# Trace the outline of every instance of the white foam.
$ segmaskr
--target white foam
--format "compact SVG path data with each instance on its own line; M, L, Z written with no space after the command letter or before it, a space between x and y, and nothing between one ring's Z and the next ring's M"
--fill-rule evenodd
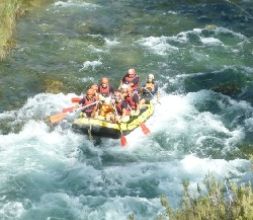
M210 45L224 45L219 39L212 37L201 37L200 39L203 44Z
M216 138L226 145L229 139L240 137L235 143L240 140L242 132L239 128L231 129L225 126L220 116L209 112L200 112L197 108L198 103L203 103L212 98L212 93L206 90L184 95L162 95L161 100L162 105L157 105L154 115L145 123L151 130L151 134L147 136L143 135L140 128L126 136L130 145L124 150L119 145L119 140L103 139L103 148L93 146L89 148L97 157L79 160L78 148L85 141L84 147L89 147L89 143L83 136L74 133L70 130L58 126L52 129L41 120L28 120L23 129L17 134L0 135L0 167L1 171L0 182L0 189L4 188L9 182L9 176L30 175L35 172L42 176L58 169L62 171L61 175L70 174L60 182L62 187L68 187L69 191L77 189L71 183L80 184L85 191L81 190L78 196L71 196L64 192L48 193L42 194L39 201L33 201L33 210L52 210L56 207L70 210L73 215L89 219L122 219L130 213L135 212L137 218L142 220L154 217L162 208L158 197L163 193L167 194L174 205L178 202L179 196L182 191L182 182L185 178L190 180L190 189L196 190L196 185L201 182L209 172L213 172L217 178L238 178L244 176L250 169L250 163L246 160L237 159L229 161L222 159L201 158L187 152L176 159L172 152L179 150L175 146L170 148L170 143L178 144L183 137L187 136L189 142L193 147L193 153L195 145L200 145L206 137ZM15 113L21 116L21 112L30 111L25 117L34 117L44 103L52 105L48 112L62 107L69 102L72 94L66 95L40 94L28 100L20 112ZM220 109L228 110L233 109L244 110L250 107L247 102L238 102L228 98L226 103L220 102ZM168 139L166 146L162 146L153 140L154 135L165 132L164 139ZM22 202L16 206L19 211L11 214L13 216L19 216L29 214L30 209L24 211ZM101 162L102 169L88 164L89 159L96 163ZM15 204L10 204L4 208L0 209L8 213L9 207L16 207ZM215 137L217 133L223 134L224 138ZM113 159L109 161L102 160L108 156ZM48 216L48 219L53 219L58 216ZM47 113L38 113L40 117ZM13 116L8 112L5 116ZM132 162L127 162L130 157Z
M74 0L69 0L67 1L58 1L53 4L56 7L80 7L91 8L95 9L96 8L100 6L92 3L88 3L84 1Z
M229 34L243 41L248 41L248 38L244 35L243 34L238 32L234 32L234 31L227 28L221 27L216 27L215 30L215 34L217 37L220 33L224 33Z
M216 160L205 158L207 159L202 159L192 155L188 155L181 161L180 162L184 171L185 172L192 177L194 177L200 180L204 178L207 174L212 173L218 177L219 178L226 178L230 176L231 174L235 176L241 176L241 171L237 168L243 167L247 167L251 164L246 160L240 159L236 159L231 161L227 161L222 159L216 159Z
M245 124L248 130L252 132L253 130L253 117L249 118L245 120Z
M96 53L102 53L107 52L101 48L98 48L92 45L89 45L88 48L92 51Z
M177 51L178 51L178 48L169 44L167 41L168 39L169 38L164 36L158 37L157 37L149 36L151 37L143 38L137 41L137 43L147 48L151 51L155 53L156 54L161 55L165 55L170 52Z
M120 40L119 42L117 38L112 39L106 38L105 39L106 44L108 47L112 47L117 45L120 44Z
M19 219L21 216L25 211L25 210L21 202L6 202L8 203L4 204L3 205L0 209L0 218L4 220L7 219Z
M223 117L226 117L226 113L240 111L247 112L248 105L243 102L238 102L226 97L230 102L230 104L225 104L222 115L215 114L207 111L199 111L197 106L204 103L208 102L214 97L212 92L203 90L198 92L190 93L186 95L166 95L161 97L161 105L157 104L155 110L154 115L144 124L151 129L151 133L150 138L142 134L141 129L137 129L128 135L127 137L129 144L129 150L133 151L137 150L146 150L150 153L154 151L158 151L152 156L160 157L166 155L180 154L184 151L189 152L200 153L210 157L210 151L219 151L221 156L225 156L229 152L237 150L236 145L242 141L245 135L243 125L239 125L231 128L231 125L223 123ZM149 139L157 134L165 134L163 141L162 148L153 141ZM214 144L212 145L209 141L210 141Z
M76 96L75 94L71 94L65 95L61 93L58 94L42 93L30 98L29 98L22 108L15 110L4 112L0 114L0 120L2 120L10 126L8 127L13 127L13 131L15 126L20 126L20 124L24 124L30 121L31 120L38 120L42 121L47 120L47 117L54 114L61 112L62 112L63 108L69 107L74 105L71 102L71 98Z
M82 68L78 71L81 71L86 70L90 68L94 71L96 68L97 67L102 65L102 62L99 60L96 60L92 61L85 61L82 66Z
M175 15L179 14L175 11L169 10L167 13L170 14Z
M186 44L190 43L193 49L200 46L194 42L191 42L192 37L190 36L195 36L194 39L197 38L198 42L202 42L203 47L208 46L218 46L230 51L234 53L238 53L238 47L242 44L248 41L247 37L240 33L237 33L229 29L222 27L217 27L215 26L210 29L208 25L206 28L195 28L191 30L183 31L175 35L171 36L162 36L156 37L152 36L141 39L137 41L138 44L146 48L150 51L155 54L162 55L162 56L170 54L180 50L181 48L185 48ZM233 45L227 45L223 41L223 34L229 35L236 40ZM208 38L205 34L206 31L209 31L209 35Z
M199 158L193 155L188 155L181 159L163 162L151 162L139 161L135 163L129 163L125 165L104 166L102 170L94 168L83 163L76 164L71 171L71 176L66 180L69 182L61 184L67 184L72 181L76 182L81 181L80 184L85 187L85 193L77 196L71 196L63 192L55 193L48 193L43 195L40 200L35 206L40 210L53 210L56 206L60 208L58 204L64 204L63 208L67 208L70 212L88 219L100 219L104 218L110 220L115 219L124 219L126 215L134 212L137 219L146 219L155 217L158 212L162 209L159 198L161 194L165 194L169 196L170 201L174 207L179 201L179 196L182 191L182 181L186 179L190 179L190 189L196 191L197 184L202 183L203 179L211 172L216 177L221 179L226 178L240 178L250 172L250 164L247 160L238 159L231 161L222 160L204 159Z
M203 29L197 28L192 29L194 30L184 31L183 31L179 33L176 35L172 36L168 36L168 40L174 41L177 42L184 44L188 42L189 40L189 35L192 34L198 36L200 36L202 32Z

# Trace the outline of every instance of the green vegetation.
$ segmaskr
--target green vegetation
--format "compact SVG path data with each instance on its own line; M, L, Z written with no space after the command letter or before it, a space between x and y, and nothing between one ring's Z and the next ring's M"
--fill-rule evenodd
M162 205L165 209L163 213L157 216L156 220L253 220L253 191L251 183L245 184L240 184L227 180L222 181L218 181L214 176L208 175L203 182L204 190L197 184L197 195L193 196L189 191L189 181L184 181L182 185L184 187L182 201L180 207L176 210L172 208L169 203L169 199L163 194L160 199ZM128 217L128 220L135 220L134 214L130 214ZM251 153L249 156L250 161L253 161L253 157ZM252 166L253 169L253 163Z
M182 183L183 187L183 194L182 201L179 208L177 210L173 209L170 205L169 200L166 195L162 195L160 198L161 205L165 208L164 212L157 216L155 220L253 220L253 189L251 183L245 184L239 184L228 180L218 181L213 175L208 175L204 180L202 190L200 186L201 185L197 185L197 195L193 196L189 190L189 181L186 180ZM128 216L128 220L135 220L134 212ZM253 157L251 153L247 156L252 163L252 170L253 168Z
M183 183L184 189L184 193L181 208L175 211L170 207L168 199L164 196L161 197L161 204L165 209L165 213L156 218L159 220L171 219L169 220L218 220L222 219L227 220L249 220L253 219L253 193L252 188L250 184L238 186L237 184L228 182L226 183L222 183L216 180L212 177L207 177L204 182L207 192L202 192L201 188L198 185L198 195L195 199L190 193L188 187L190 183L186 182Z
M15 45L14 35L17 18L34 8L40 7L41 6L50 1L51 0L1 0L0 3L0 19L1 17L0 24L0 60L3 60Z

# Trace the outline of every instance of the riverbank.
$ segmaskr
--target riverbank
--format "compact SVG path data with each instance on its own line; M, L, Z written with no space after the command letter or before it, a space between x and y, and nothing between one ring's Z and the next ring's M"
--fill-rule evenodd
M49 2L48 0L44 1L40 0L12 0L14 1L3 0L0 4L0 15L1 19L0 26L0 60L4 60L11 50L15 45L15 29L17 21L17 20L20 16L25 15L25 13L32 10L33 9L38 8L44 5Z

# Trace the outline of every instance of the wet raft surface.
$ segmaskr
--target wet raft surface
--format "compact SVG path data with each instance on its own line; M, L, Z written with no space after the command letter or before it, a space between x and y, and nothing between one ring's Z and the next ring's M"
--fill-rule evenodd
M85 134L89 134L97 136L104 137L112 138L116 139L120 138L121 134L127 135L135 129L137 128L149 118L151 117L154 111L154 107L153 104L149 104L144 108L140 111L140 115L136 116L132 116L129 121L130 122L124 123L114 123L103 120L82 117L75 120L72 126L73 130L78 132L79 131L84 133Z

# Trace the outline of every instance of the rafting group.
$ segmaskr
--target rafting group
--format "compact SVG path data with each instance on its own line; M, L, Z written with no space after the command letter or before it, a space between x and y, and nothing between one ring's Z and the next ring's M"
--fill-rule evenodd
M159 98L158 87L153 74L148 74L145 84L140 87L140 78L137 74L135 69L132 68L125 74L120 82L118 89L114 89L110 83L109 79L103 76L98 84L93 84L86 92L85 96L79 101L79 105L82 109L81 117L91 118L95 119L108 121L114 123L124 123L128 122L133 117L140 115L142 109L155 97Z

